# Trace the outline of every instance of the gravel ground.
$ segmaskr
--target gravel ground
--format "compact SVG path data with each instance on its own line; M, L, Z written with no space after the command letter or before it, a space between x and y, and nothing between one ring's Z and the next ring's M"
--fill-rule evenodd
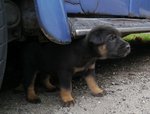
M97 74L96 78L99 85L100 85L107 91L107 95L100 97L96 97L92 96L85 83L84 80L80 79L77 81L73 81L73 94L76 100L76 105L69 107L63 107L58 93L59 92L49 93L41 89L39 91L39 95L42 101L42 104L31 104L25 101L24 97L24 93L16 94L9 90L0 92L0 114L150 114L150 46L140 46L135 48L129 56L123 59L114 60L98 61L96 70Z

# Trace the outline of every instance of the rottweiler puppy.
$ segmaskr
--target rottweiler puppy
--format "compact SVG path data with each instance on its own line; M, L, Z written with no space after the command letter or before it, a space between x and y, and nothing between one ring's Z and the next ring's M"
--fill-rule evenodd
M87 84L93 95L97 96L101 96L104 94L104 90L97 85L94 75L95 65L95 61L98 59L107 59L118 58L127 56L130 52L130 47L129 43L128 43L121 38L121 34L115 28L108 26L100 26L93 29L87 34L85 38L78 39L73 41L71 44L65 45L59 45L51 42L45 43L41 43L33 42L28 44L24 47L23 56L23 84L25 89L27 100L28 101L33 103L37 103L40 102L40 99L35 92L34 83L35 83L36 75L39 71L48 74L53 77L57 77L59 82L60 88L60 95L63 102L67 105L74 104L74 99L72 96L72 84L71 82L74 75L75 74L79 72L84 72L84 76L83 77L85 80ZM49 81L49 76L45 76L44 83L46 87L50 90L54 89L55 88Z

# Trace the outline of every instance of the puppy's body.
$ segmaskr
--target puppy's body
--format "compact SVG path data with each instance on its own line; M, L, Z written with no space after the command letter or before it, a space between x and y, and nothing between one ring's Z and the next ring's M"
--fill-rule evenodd
M72 78L73 75L77 72L84 71L84 77L90 90L91 90L94 95L101 95L104 91L100 88L99 88L95 81L93 76L94 74L94 64L96 59L101 58L99 59L114 58L123 57L127 55L130 51L130 49L129 44L121 39L119 32L115 29L111 27L103 26L104 27L99 27L94 29L88 34L86 38L73 41L72 44L66 45L58 45L50 42L41 44L39 43L33 42L35 43L29 43L25 48L23 56L24 63L23 64L23 75L24 79L23 83L26 91L27 96L27 100L31 102L38 102L39 100L38 96L35 94L34 87L34 82L36 77L35 73L39 71L44 72L51 75L52 76L58 77L58 78L60 85L60 94L63 101L67 104L73 103L75 101L74 100L71 94L72 86L71 82Z
M79 72L85 70L87 70L90 65L94 64L95 60L96 60L94 56L92 54L91 50L89 49L88 48L84 42L84 39L78 39L78 40L68 45L58 45L51 42L45 43L39 44L41 43L35 42L29 43L25 48L23 59L24 60L24 67L26 67L25 72L27 69L33 69L30 71L38 71L48 73L48 74L57 76L60 75L60 72L69 71L70 73L74 73ZM26 78L29 75L25 75Z
M56 73L61 70L65 69L72 70L73 72L73 68L77 67L81 67L86 66L86 63L92 59L93 59L92 53L90 51L83 42L84 42L83 39L80 39L68 45L58 45L51 42L41 44L34 42L28 45L27 48L29 48L29 51L27 51L28 54L25 53L25 56L26 58L29 53L30 52L31 52L28 60L26 61L31 63L36 64L34 68L36 67L36 70L38 70L50 73ZM30 57L35 57L35 58L31 60ZM32 61L29 61L30 60Z

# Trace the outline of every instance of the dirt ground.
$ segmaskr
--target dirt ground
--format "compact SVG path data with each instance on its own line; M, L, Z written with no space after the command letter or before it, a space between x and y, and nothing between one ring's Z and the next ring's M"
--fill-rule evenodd
M123 59L113 60L98 61L96 71L97 76L96 77L98 84L102 86L107 92L106 96L100 97L96 97L92 96L85 83L82 79L73 81L73 94L76 100L76 105L69 107L63 107L58 92L50 93L46 92L42 89L39 90L39 95L42 101L42 104L31 104L25 101L25 97L24 93L15 94L12 90L2 91L0 94L0 114L150 114L150 45L148 46L138 46L132 50L132 53L127 57Z

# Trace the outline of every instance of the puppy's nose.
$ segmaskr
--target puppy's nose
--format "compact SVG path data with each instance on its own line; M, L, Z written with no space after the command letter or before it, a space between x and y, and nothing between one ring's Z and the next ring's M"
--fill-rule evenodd
M127 44L125 48L128 50L130 50L130 45L128 43L128 46Z

